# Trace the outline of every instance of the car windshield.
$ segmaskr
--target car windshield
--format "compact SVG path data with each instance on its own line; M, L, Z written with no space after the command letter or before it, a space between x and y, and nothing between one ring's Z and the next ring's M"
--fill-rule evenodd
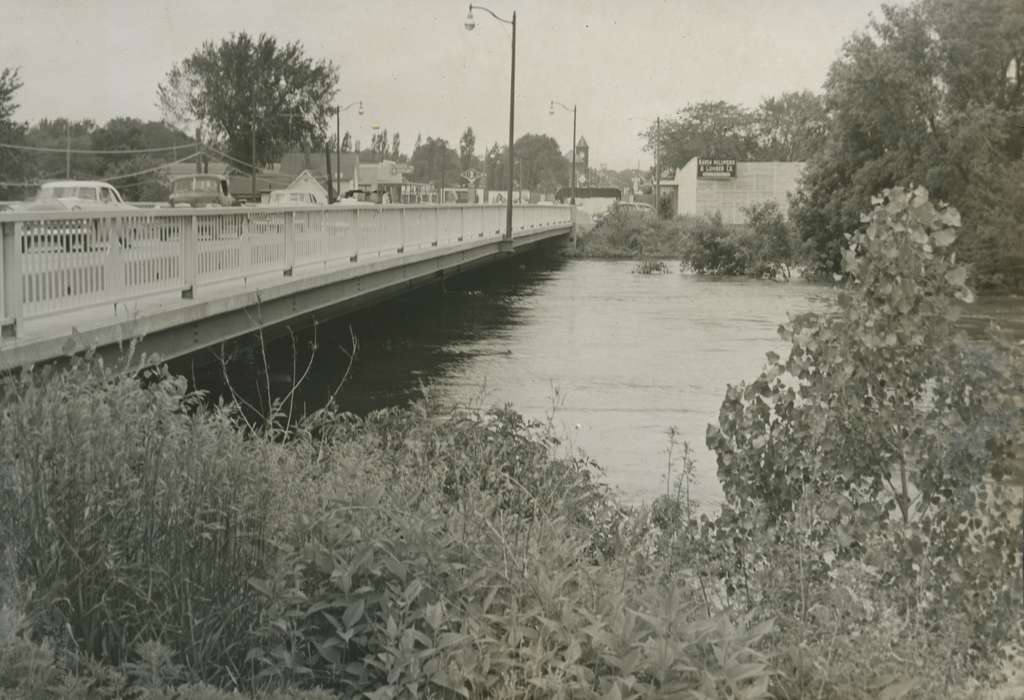
M37 199L44 200L67 198L75 198L93 200L97 200L96 188L90 187L60 186L43 186L37 195Z
M219 180L212 178L197 178L185 178L175 181L173 188L175 192L217 192Z

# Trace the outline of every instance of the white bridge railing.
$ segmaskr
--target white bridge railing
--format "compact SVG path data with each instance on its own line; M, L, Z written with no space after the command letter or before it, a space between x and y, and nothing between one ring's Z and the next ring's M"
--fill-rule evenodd
M5 336L14 336L21 321L103 304L118 304L154 294L177 292L191 299L202 286L240 280L275 271L290 276L296 268L332 267L488 239L500 239L506 229L505 205L432 206L427 204L376 207L277 207L80 211L56 213L0 212L0 328ZM513 237L525 235L537 230L572 225L571 206L514 206Z

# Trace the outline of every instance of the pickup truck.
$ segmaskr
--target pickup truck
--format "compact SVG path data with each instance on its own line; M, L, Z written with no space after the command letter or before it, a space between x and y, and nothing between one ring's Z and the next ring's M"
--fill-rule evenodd
M233 206L235 201L229 190L228 179L224 176L197 173L175 177L172 182L169 202L172 207L180 207Z

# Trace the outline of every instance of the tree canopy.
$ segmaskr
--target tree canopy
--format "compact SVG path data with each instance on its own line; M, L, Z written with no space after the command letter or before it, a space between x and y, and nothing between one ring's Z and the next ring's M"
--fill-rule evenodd
M166 118L176 124L197 123L209 139L223 142L230 156L246 164L252 160L252 141L254 132L257 165L273 162L291 145L318 147L324 142L332 102L336 94L339 72L333 62L308 58L300 42L279 45L274 37L262 34L255 38L243 31L219 42L206 42L192 54L171 68L158 88L158 103Z
M447 140L428 136L425 140L417 139L419 143L410 158L410 162L414 169L413 179L420 182L428 182L439 186L443 181L446 186L456 186L460 183L459 176L459 160L457 152L449 146Z
M907 7L884 6L881 15L847 41L839 58L831 67L825 86L828 129L823 144L812 157L790 212L810 251L814 268L825 273L838 272L845 235L859 227L859 213L868 207L872 195L886 187L924 185L939 198L957 207L964 215L964 229L957 248L976 264L980 282L1004 282L1024 278L1024 254L1018 222L1024 217L1023 167L1020 160L1024 133L1024 73L1024 6L1018 0L980 0L971 4L947 0L920 0Z
M764 100L754 111L725 101L707 101L688 104L672 117L662 119L660 127L660 161L665 168L681 168L693 157L715 157L741 160L804 161L820 148L827 128L827 117L822 97L808 91L786 93ZM653 152L659 131L652 123L643 134L647 140L647 150Z
M14 120L14 115L19 106L15 101L15 94L22 86L18 68L4 68L0 73L0 142L18 145L23 142L27 126ZM0 199L20 198L25 189L12 185L5 185L4 182L16 182L27 177L29 165L25 153L0 147Z

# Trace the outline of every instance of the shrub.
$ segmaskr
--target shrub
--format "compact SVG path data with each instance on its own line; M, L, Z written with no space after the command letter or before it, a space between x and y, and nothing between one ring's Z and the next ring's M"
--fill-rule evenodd
M478 415L446 414L421 403L409 410L383 412L338 428L323 444L330 478L319 483L321 516L306 518L280 550L279 566L266 578L251 581L270 603L259 648L253 651L263 679L281 684L319 684L349 696L390 697L548 697L555 694L601 698L609 693L700 690L712 696L729 688L762 698L770 673L758 648L769 628L734 627L723 617L709 617L687 586L663 582L649 563L635 567L620 539L626 521L584 463L557 458L546 430L503 408Z
M947 252L955 239L960 217L954 209L930 202L926 190L887 190L844 255L848 286L839 296L838 314L797 316L779 332L792 345L786 359L769 353L767 368L755 381L728 388L717 426L708 427L708 444L715 452L728 506L707 531L717 550L717 571L746 605L778 611L782 629L806 629L815 609L835 610L827 601L838 580L848 579L872 607L859 625L843 620L838 633L845 643L870 623L894 625L893 643L935 652L931 666L939 679L949 682L965 669L988 668L1020 633L1017 544L1006 477L1019 474L1024 443L1024 362L1020 350L993 333L981 344L969 341L955 326L960 301L970 301L966 268Z
M741 275L746 273L751 262L749 246L745 232L727 227L722 221L719 213L711 216L689 219L684 221L680 255L683 265L700 274L729 275Z
M622 210L615 210L590 232L580 238L577 253L584 257L632 258L636 257L669 258L678 257L680 234L678 221L660 219Z

